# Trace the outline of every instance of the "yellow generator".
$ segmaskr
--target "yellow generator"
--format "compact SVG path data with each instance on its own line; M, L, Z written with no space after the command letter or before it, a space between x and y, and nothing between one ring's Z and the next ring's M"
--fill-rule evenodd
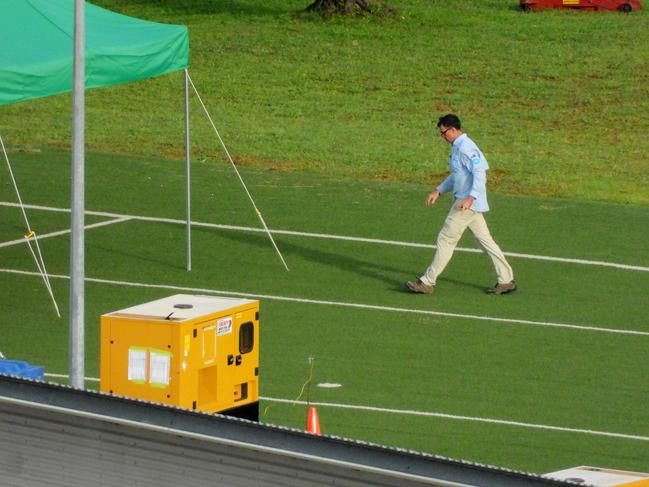
M100 391L212 413L219 413L258 421L259 383L259 302L255 300L180 294L106 314L101 316L100 373Z

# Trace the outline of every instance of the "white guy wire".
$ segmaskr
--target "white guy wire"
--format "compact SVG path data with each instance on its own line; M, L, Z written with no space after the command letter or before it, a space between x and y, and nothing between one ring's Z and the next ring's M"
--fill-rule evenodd
M45 267L45 263L42 254L39 243L39 238L34 230L30 230L28 234L24 236L26 240L31 253L35 260L37 266L43 277L45 284L52 299L53 304L58 318L61 317L57 303L54 297L53 292L49 278ZM33 238L37 250L38 260L32 248L30 239Z
M264 228L270 239L270 240L286 270L289 271L289 269L269 230L263 217L246 185L235 164L215 125L210 114L207 109L188 72L187 73L187 77L215 133L229 160L254 208Z
M40 274L43 277L45 285L52 299L53 304L58 318L62 318L61 317L57 303L54 298L53 293L49 279L47 274L38 243L38 238L35 232L31 231L29 234L25 235L25 238L30 251L34 259ZM33 237L35 243L40 257L40 263L32 247L30 240Z
M57 303L53 293L40 248L36 234L31 228L13 172L12 168L3 140L0 135L0 143L9 171L12 182L18 199L28 232L25 236L26 241L39 271L54 305L55 310L58 318L61 317ZM38 258L31 245L30 240L33 237L36 246Z

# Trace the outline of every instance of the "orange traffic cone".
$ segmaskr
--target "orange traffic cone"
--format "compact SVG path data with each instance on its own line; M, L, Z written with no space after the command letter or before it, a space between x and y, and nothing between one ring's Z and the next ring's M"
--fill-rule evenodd
M306 428L308 433L319 435L321 434L318 416L317 411L315 407L309 407L308 413L307 424Z

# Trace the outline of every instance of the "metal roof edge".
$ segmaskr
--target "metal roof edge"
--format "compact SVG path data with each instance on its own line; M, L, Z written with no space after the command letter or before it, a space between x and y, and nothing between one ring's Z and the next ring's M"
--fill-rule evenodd
M166 432L189 437L284 455L367 470L424 479L434 479L474 486L563 486L580 484L552 479L535 474L414 451L328 435L315 435L297 429L186 409L89 390L78 389L65 385L0 374L0 402L11 402L42 409L50 409L70 415L89 417L99 420Z

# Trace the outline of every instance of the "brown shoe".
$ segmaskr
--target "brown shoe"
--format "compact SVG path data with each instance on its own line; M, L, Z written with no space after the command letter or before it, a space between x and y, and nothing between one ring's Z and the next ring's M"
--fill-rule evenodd
M424 283L419 279L415 281L408 281L404 284L408 290L414 293L431 294L435 291L435 285L428 285Z
M511 282L507 283L497 283L494 287L487 290L487 293L496 295L507 294L516 291L517 287L516 281L512 280Z

